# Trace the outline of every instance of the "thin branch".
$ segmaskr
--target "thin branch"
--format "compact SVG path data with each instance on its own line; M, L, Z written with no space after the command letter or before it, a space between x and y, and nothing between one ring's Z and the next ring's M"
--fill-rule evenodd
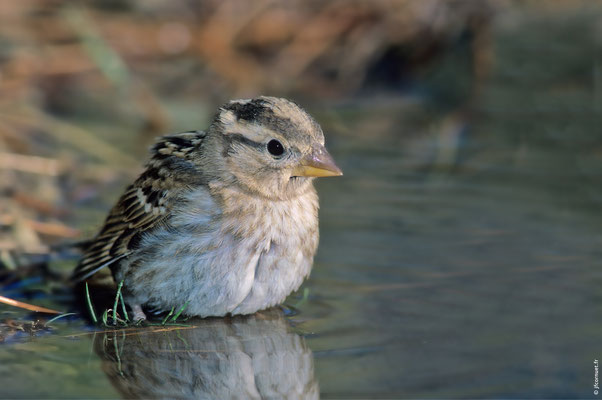
M62 312L46 308L25 303L15 300L2 296L0 296L0 303L2 303L16 307L36 312L48 313L53 314L60 314Z

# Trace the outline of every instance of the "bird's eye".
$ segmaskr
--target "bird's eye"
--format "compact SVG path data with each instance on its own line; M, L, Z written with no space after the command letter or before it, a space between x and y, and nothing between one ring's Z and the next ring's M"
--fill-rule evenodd
M284 153L284 149L283 145L277 140L273 139L268 142L267 147L268 150L271 155L276 156L280 156Z

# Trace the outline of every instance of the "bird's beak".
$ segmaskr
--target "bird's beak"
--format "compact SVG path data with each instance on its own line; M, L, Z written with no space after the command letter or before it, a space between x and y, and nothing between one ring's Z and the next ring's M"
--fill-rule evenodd
M298 166L293 169L291 176L319 177L338 176L344 175L340 168L336 166L335 162L331 156L322 145L316 145L309 154L308 154L303 158Z

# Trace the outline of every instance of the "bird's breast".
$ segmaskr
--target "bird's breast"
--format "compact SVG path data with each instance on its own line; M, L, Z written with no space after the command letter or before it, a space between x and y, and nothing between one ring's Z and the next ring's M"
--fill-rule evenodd
M145 256L132 271L132 278L139 282L147 282L136 294L140 303L150 303L166 309L187 302L191 314L204 316L229 314L248 314L281 303L290 293L298 288L305 277L309 274L318 242L317 195L313 190L300 197L286 201L268 201L232 191L223 190L220 198L200 189L191 193L184 202L181 209L174 213L168 225L158 230L144 239L141 245L153 256ZM161 289L149 294L143 289L149 286Z
M224 191L221 202L222 214L222 231L226 234L231 234L245 242L255 242L259 247L269 246L273 243L291 246L300 245L302 240L313 234L317 234L318 223L317 219L318 205L317 193L313 189L298 197L284 201L270 201L260 197L256 197L235 191Z
M263 199L228 197L231 201L224 207L223 220L224 233L234 235L242 246L259 255L255 268L251 271L253 280L249 293L236 309L236 313L250 313L282 302L286 296L299 287L303 280L310 272L318 242L318 201L316 193L313 189L301 197L285 201L267 201Z

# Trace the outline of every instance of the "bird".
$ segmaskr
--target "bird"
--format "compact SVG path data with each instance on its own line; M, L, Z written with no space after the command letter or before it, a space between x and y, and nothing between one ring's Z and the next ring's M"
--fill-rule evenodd
M122 285L122 295L138 321L146 319L146 311L163 312L185 306L183 315L203 317L250 314L281 304L289 294L297 290L310 273L319 241L318 218L318 197L312 181L318 177L339 176L343 174L325 147L324 133L316 120L294 102L283 98L262 96L250 99L233 100L220 107L208 129L189 131L160 137L152 147L144 171L125 191L110 211L99 233L90 241L72 275L73 282L84 283L103 275Z

